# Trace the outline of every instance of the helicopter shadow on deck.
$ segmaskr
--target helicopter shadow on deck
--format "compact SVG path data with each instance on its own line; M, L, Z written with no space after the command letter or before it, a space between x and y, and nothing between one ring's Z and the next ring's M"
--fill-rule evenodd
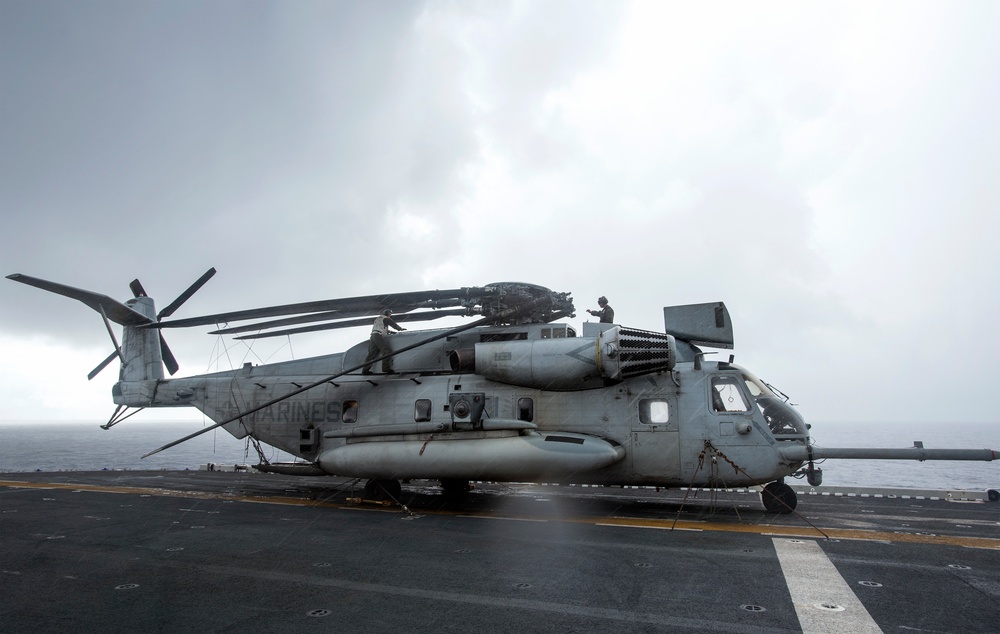
M322 503L413 513L434 513L533 520L593 521L600 518L617 519L625 518L658 522L716 522L726 524L759 524L776 520L776 514L760 510L758 494L724 491L605 487L575 487L548 485L497 483L475 483L468 491L447 491L434 481L415 480L405 484L397 499L370 499L365 497L362 482L344 482L334 486L324 485L321 480L304 486L302 481L289 481L286 491Z

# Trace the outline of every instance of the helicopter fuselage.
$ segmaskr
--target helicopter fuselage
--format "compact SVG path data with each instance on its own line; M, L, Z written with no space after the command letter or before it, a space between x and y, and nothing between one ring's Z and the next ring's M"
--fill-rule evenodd
M77 300L101 314L115 350L89 374L90 379L119 357L119 381L111 390L117 407L104 429L130 417L129 408L197 407L216 423L144 455L152 455L220 426L238 438L252 437L301 459L293 463L256 465L259 470L297 475L335 475L366 478L365 494L398 498L401 479L438 479L446 492L466 491L470 480L705 487L762 486L761 499L768 512L793 512L797 494L782 478L803 475L813 487L823 482L817 462L825 459L998 460L1000 452L989 449L929 449L917 440L912 448L819 448L810 442L808 427L783 395L732 362L706 362L700 346L730 350L734 344L732 322L724 302L663 307L664 332L649 332L614 324L584 323L581 336L559 319L576 316L571 295L531 284L508 282L472 287L322 300L165 321L216 273L211 268L160 312L137 279L129 283L134 297L123 303L101 294L22 274L7 275L8 279ZM223 324L215 333L243 340L362 325L388 309L404 322L481 314L482 320L450 329L406 331L390 336L389 352L370 359L368 340L341 353L168 380L179 369L160 329ZM378 361L392 363L393 373L367 376L361 370ZM123 326L122 346L118 345L111 323ZM229 327L231 321L262 320L251 324Z
M114 392L116 403L139 407L195 406L216 422L242 416L224 427L236 437L251 436L311 463L324 473L378 479L421 478L514 481L546 481L618 485L695 486L745 486L773 481L795 472L803 463L786 459L777 448L782 443L807 444L807 428L796 413L746 370L729 363L691 361L671 364L671 368L613 380L601 376L599 358L607 330L580 338L563 324L477 331L395 357L396 375L347 374L265 407L260 406L360 362L367 348L361 343L345 353L180 379L118 383ZM477 355L508 359L519 368L503 373L505 383L482 375L497 376L488 363L462 364L460 351L474 350ZM545 375L577 377L561 389L543 389ZM407 332L390 338L397 349L421 334Z

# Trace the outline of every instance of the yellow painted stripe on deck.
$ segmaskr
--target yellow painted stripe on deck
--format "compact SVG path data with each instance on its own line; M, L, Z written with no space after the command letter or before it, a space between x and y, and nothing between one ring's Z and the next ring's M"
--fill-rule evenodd
M621 527L694 530L743 533L817 539L834 539L944 545L982 549L1000 550L1000 539L941 535L926 535L851 529L799 527L761 524L734 524L620 517L582 517L578 518L546 518L552 521L568 521ZM0 487L75 490L97 492L143 494L170 497L217 499L257 503L336 508L358 508L357 506L334 502L287 497L264 496L258 497L242 496L226 493L209 493L197 491L183 491L161 488L106 486L66 483L51 483L0 480ZM421 509L422 514L455 514L445 511L433 511ZM372 506L370 510L387 510ZM487 512L480 517L491 517ZM539 519L526 516L522 519Z
M10 481L0 481L0 487L47 489L125 494L152 495L160 497L174 497L198 499L217 499L246 502L306 506L339 507L346 506L343 504L298 498L272 496L261 497L243 496L226 493L211 493L200 491L183 491L163 488L93 485L69 483Z
M957 536L927 535L850 529L799 527L758 524L728 524L709 522L694 522L663 520L631 518L599 518L600 523L608 524L668 529L672 527L710 531L748 533L817 539L840 539L947 545L975 548L1000 550L1000 539Z

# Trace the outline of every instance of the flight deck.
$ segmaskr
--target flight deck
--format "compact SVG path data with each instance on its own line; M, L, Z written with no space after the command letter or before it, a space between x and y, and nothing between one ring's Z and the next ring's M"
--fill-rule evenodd
M477 483L467 494L446 494L432 481L405 482L398 500L364 500L362 482L345 478L209 471L98 471L0 474L0 622L4 631L60 632L301 631L306 627L339 632L681 631L700 632L996 632L1000 617L1000 506L983 492L870 491L864 493L802 487L795 514L766 513L754 490L700 490Z

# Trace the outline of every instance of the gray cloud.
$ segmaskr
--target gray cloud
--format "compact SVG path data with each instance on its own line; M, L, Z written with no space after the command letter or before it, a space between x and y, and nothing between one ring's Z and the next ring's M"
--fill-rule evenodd
M999 350L989 317L997 312L998 163L1000 80L1000 10L988 4L831 5L795 3L770 12L756 7L649 3L485 3L211 2L9 2L0 7L0 262L3 268L127 298L127 282L137 275L163 306L211 265L221 272L177 316L331 297L522 280L574 292L580 312L606 293L625 324L660 330L664 304L725 300L736 322L737 360L791 394L809 418L823 420L980 420L976 394L991 387L984 365ZM8 282L0 287L0 353L28 358L3 370L10 388L0 418L35 417L25 383L47 384L46 394L89 394L108 385L79 384L110 346L99 318L81 305ZM268 346L228 348L230 361L328 352L365 337L361 332L306 336ZM202 371L217 342L196 331L168 337L186 372ZM43 365L56 348L80 368ZM918 399L930 377L943 400ZM65 413L65 405L48 402L39 411ZM961 357L971 368L948 372ZM101 391L97 417L110 402Z

